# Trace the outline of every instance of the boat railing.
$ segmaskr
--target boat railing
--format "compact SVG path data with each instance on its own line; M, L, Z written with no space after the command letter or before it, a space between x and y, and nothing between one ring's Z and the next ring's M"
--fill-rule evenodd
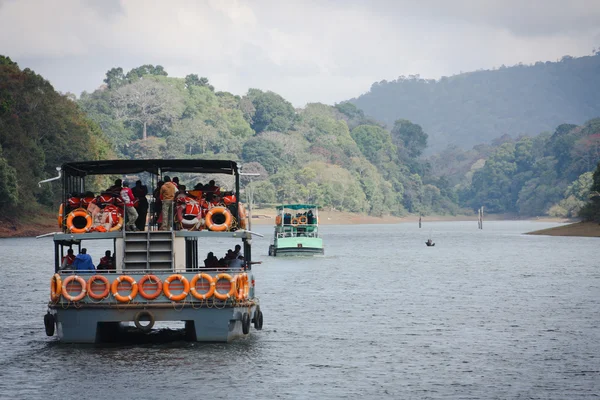
M130 274L135 275L158 274L175 274L179 273L183 274L188 273L210 272L217 273L236 273L248 270L248 267L235 268L231 268L227 266L222 266L218 267L206 267L188 268L184 270L162 269L133 269L111 270L85 270L63 269L57 271L61 274L68 275L74 275L72 274L90 276L93 274Z

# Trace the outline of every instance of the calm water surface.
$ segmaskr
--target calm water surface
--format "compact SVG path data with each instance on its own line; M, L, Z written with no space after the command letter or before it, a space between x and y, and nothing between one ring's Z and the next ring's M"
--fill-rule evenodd
M25 399L202 398L327 399L331 398L460 399L587 399L600 397L600 267L598 238L570 238L525 235L521 233L556 225L538 222L487 222L481 231L475 222L442 222L438 223L387 225L322 226L327 255L313 258L271 258L267 256L272 227L254 226L266 237L254 239L254 258L264 263L253 267L265 320L263 330L231 344L210 344L164 341L143 344L95 345L65 345L45 336L42 320L49 294L53 247L50 239L0 239L0 264L4 278L0 280L0 397ZM97 262L105 247L88 247ZM431 235L437 246L429 248L423 243Z

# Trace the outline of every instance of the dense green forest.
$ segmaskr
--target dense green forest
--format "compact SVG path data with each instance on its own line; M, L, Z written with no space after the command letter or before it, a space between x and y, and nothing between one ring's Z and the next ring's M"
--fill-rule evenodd
M38 187L37 182L55 175L55 167L66 161L108 158L208 158L233 159L241 163L243 172L259 172L259 177L245 178L244 187L255 203L266 205L288 202L315 202L326 208L374 215L453 214L469 213L483 205L491 213L512 213L524 216L546 215L575 216L600 186L600 173L596 167L600 158L600 119L593 119L580 126L564 124L532 136L501 136L487 144L479 144L468 150L455 146L447 147L442 153L424 156L432 138L420 125L405 119L394 120L390 129L349 102L332 106L315 103L298 110L276 93L251 88L243 97L216 90L206 78L191 74L183 78L170 77L162 66L144 65L125 73L121 67L107 71L105 82L93 93L83 93L79 99L58 94L48 82L28 69L22 70L7 57L0 57L0 202L0 216L20 216L42 206L57 207L56 184ZM590 203L583 211L593 218L600 204Z
M395 119L404 118L422 126L429 136L430 146L428 153L439 152L450 144L467 149L482 143L490 143L494 139L505 134L515 137L524 134L532 136L544 131L551 131L562 123L580 124L598 116L600 108L600 51L592 56L576 58L565 56L558 62L538 62L533 65L518 65L491 70L480 70L434 80L422 79L418 76L402 76L395 80L374 83L369 92L349 101L388 126L393 126Z
M48 81L28 69L21 70L10 58L0 55L0 216L17 218L33 214L44 206L55 208L60 195L52 184L38 187L38 182L56 175L56 167L67 161L90 159L114 158L110 144L101 129L84 114L75 102L55 91Z

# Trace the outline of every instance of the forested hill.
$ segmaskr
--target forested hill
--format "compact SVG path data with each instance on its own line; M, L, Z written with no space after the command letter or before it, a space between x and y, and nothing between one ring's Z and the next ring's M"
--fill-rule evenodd
M600 51L596 55L577 58L566 56L559 62L538 62L533 65L519 65L490 70L465 73L437 80L424 80L417 76L401 77L393 81L383 81L373 84L369 92L349 101L369 115L391 127L398 118L407 119L422 126L429 136L429 152L440 151L450 144L466 149L481 143L490 143L492 139L508 134L514 138L522 134L535 135L544 131L553 131L555 127L563 123L581 124L598 116L600 109Z
M89 120L73 100L56 92L50 83L39 75L27 68L22 70L10 58L0 55L0 218L9 218L14 221L29 216L33 218L41 206L53 206L57 204L60 194L56 185L44 185L40 188L37 183L42 180L56 176L56 167L65 162L77 160L110 158L115 157L105 136L96 124Z

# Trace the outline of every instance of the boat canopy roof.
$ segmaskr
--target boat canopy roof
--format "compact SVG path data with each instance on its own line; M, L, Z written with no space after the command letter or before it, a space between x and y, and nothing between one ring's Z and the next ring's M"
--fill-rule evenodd
M294 210L318 208L318 206L313 204L285 204L283 205L278 205L276 208L277 210L290 209Z
M70 176L102 175L119 174L131 174L145 172L156 174L168 172L193 173L218 173L234 175L238 173L237 163L229 160L175 159L146 159L144 160L105 160L91 161L71 162L63 164L61 168L65 175Z

